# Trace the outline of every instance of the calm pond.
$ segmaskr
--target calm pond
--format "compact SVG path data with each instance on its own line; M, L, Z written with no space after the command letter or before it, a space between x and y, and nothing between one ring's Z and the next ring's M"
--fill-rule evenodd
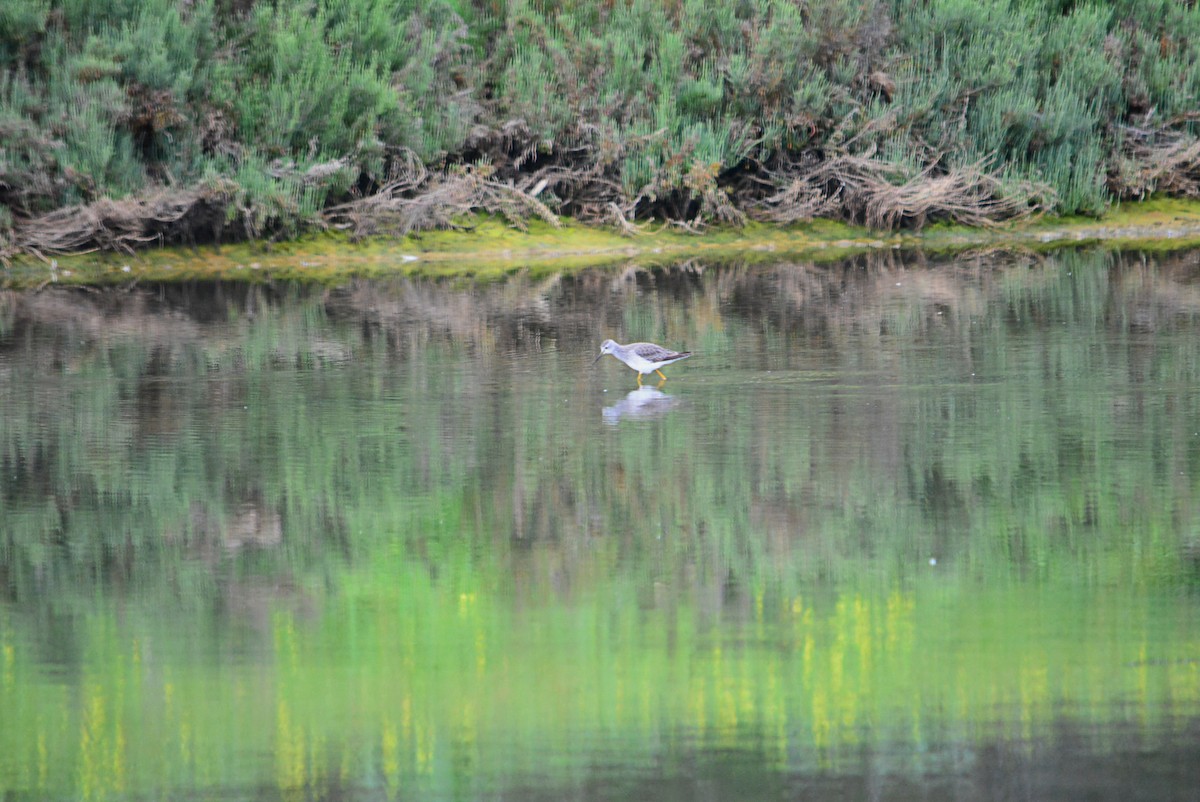
M1200 256L1068 251L1049 256L985 255L932 262L893 253L839 264L605 269L483 283L396 279L338 286L194 284L0 294L0 799L455 800L1196 799L1200 776ZM610 357L591 365L603 339L652 341L697 353L636 390L635 374Z

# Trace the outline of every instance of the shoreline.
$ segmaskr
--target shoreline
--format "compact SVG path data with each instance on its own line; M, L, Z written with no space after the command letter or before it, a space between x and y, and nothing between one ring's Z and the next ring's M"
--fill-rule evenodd
M614 230L565 221L559 228L537 220L524 232L491 218L464 222L464 229L428 232L399 239L381 236L355 242L338 233L321 233L279 243L245 242L222 246L151 248L133 254L97 253L61 256L49 260L21 257L0 271L0 287L7 289L39 289L49 285L102 286L144 281L171 282L202 280L260 281L283 280L331 284L354 279L404 276L490 279L522 271L544 274L617 264L652 266L698 259L716 262L756 262L795 259L830 261L879 250L896 250L945 255L985 248L1039 251L1093 244L1116 248L1170 251L1200 246L1200 201L1157 199L1115 206L1102 218L1045 218L984 228L935 225L918 232L882 232L822 219L786 227L752 224L739 228L716 228L699 235L660 224L644 225L640 235L624 236Z

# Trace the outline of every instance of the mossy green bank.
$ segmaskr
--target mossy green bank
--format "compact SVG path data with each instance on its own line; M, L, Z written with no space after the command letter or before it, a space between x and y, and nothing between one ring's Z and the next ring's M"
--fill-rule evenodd
M243 281L291 280L332 284L359 277L418 276L467 277L484 281L522 271L538 275L602 266L671 264L692 259L711 264L775 261L785 257L821 262L873 251L901 249L942 255L982 248L1007 248L1039 251L1097 242L1113 248L1167 251L1200 246L1200 202L1168 199L1118 205L1101 218L1049 218L988 228L936 225L919 232L879 232L824 219L788 227L753 224L738 228L724 227L696 235L665 224L645 226L639 235L626 237L611 229L567 222L558 227L534 220L524 232L495 219L466 220L459 230L427 232L402 238L377 237L355 242L341 233L327 233L280 243L242 243L225 247L161 248L129 254L86 254L49 260L20 259L3 270L1 283L8 288L37 288L53 283L67 285L105 285L144 281L230 280Z

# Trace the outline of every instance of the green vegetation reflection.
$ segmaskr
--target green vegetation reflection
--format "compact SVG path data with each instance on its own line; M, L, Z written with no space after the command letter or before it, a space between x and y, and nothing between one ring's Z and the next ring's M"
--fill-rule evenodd
M189 285L76 296L53 292L0 295L0 468L0 721L0 791L109 800L217 787L326 795L350 786L393 797L477 798L539 778L570 788L586 781L599 758L681 767L695 748L751 749L776 771L845 770L865 747L905 746L905 774L925 772L920 754L933 744L1052 738L1064 715L1116 738L1116 724L1165 740L1175 717L1200 710L1200 631L1195 622L1200 444L1200 296L1189 260L1068 251L1040 263L985 256L924 270L885 256L839 265L660 270L625 276L603 271L499 283L365 282L337 290ZM604 375L585 371L601 334L629 332L703 353L675 383L687 405L659 419L606 428L599 416Z

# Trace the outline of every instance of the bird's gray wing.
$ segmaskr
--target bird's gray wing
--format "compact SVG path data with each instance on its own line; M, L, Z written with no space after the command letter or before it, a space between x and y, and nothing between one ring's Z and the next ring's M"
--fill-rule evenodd
M633 343L629 347L635 354L642 358L652 362L657 362L676 357L678 354L665 348L653 343Z

